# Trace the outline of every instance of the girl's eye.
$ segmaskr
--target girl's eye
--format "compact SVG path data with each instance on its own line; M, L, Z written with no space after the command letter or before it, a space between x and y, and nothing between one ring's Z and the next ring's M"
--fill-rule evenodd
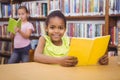
M54 28L53 24L51 27L50 25L50 29L54 29Z
M60 26L59 29L64 29L64 26Z

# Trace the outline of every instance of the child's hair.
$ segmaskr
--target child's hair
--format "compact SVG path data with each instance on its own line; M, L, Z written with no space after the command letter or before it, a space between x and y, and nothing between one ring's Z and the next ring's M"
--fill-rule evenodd
M28 9L24 6L21 6L17 9L20 10L18 9L23 9L27 12L25 13L29 13Z
M62 12L58 10L51 12L47 17L46 21L45 22L45 23L47 27L50 19L50 18L57 17L61 18L62 19L63 19L65 27L66 29L66 19Z

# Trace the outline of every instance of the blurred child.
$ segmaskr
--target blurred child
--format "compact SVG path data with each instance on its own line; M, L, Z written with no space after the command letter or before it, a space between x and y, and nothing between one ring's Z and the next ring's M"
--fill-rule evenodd
M14 39L14 48L13 53L12 53L10 58L8 62L9 63L19 63L20 61L23 62L28 62L29 60L29 51L31 48L30 42L29 38L32 32L33 31L34 31L33 25L29 22L28 21L27 19L29 15L29 12L25 6L20 6L18 10L18 16L21 20L22 21L21 28L21 29L17 27L15 28L15 32L17 33L13 34L11 32L11 37L15 38Z

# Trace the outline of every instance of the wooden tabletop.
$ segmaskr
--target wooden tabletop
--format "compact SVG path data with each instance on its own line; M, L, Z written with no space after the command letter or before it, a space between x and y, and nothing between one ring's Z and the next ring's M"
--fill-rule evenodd
M88 66L71 67L64 67L57 65L51 65L38 63L34 62L24 63L12 64L0 65L0 80L120 80L120 65L118 65L116 61L116 57L111 57L108 65L104 65Z

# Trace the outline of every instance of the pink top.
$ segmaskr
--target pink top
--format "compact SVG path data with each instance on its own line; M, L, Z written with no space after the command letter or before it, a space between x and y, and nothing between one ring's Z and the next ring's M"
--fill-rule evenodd
M30 44L30 40L28 39L23 38L20 33L17 32L14 39L14 48L22 48L28 46ZM22 30L25 34L26 32L27 29L32 29L33 32L34 30L34 28L32 24L33 23L28 22L24 23L21 27L21 32Z

